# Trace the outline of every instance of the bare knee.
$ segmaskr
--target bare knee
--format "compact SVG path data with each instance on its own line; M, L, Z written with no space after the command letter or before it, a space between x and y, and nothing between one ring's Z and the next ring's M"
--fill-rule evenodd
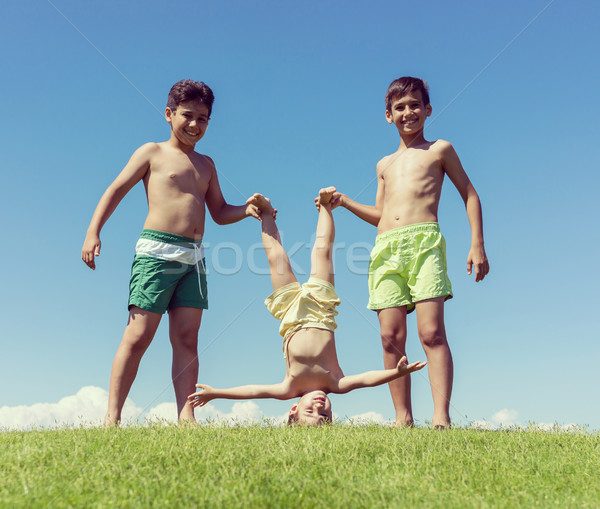
M170 331L170 339L173 349L197 350L198 336L198 329L194 327L186 327L184 326Z
M131 328L127 328L122 341L122 346L129 350L133 354L143 354L151 343L154 335L154 331L138 330Z
M382 347L386 353L399 353L404 354L406 339L406 328L396 324L391 324L387 325L382 325L381 330Z
M447 346L447 340L444 326L441 325L435 324L422 325L419 329L419 334L420 340L424 348L430 349Z

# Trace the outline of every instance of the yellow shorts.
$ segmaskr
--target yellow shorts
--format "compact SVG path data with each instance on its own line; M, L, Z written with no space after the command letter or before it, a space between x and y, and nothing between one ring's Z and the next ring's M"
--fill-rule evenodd
M301 328L318 328L333 331L337 326L334 318L338 313L335 307L339 305L340 301L332 284L326 281L312 277L301 286L298 282L291 283L276 290L265 300L265 304L270 313L277 319L281 321L279 332L284 338L283 343L284 359L286 356L286 346L293 334Z
M407 312L413 311L415 302L438 297L452 298L451 282L447 274L446 249L445 242L437 222L409 225L385 232L377 236L375 246L372 251L369 269L369 288L370 298L367 308L377 310L400 306L407 306Z

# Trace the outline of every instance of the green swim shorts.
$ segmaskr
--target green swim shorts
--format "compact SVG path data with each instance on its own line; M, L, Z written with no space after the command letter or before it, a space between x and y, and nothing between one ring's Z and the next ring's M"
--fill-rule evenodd
M382 233L377 236L375 246L371 252L368 279L370 297L368 305L369 309L378 310L392 307L407 306L407 312L413 311L415 302L438 297L452 298L452 287L447 273L446 250L445 241L436 222L409 225Z
M162 314L171 309L183 306L204 309L208 308L206 273L202 246L193 239L170 233L154 230L144 229L136 246L130 281L129 308L136 306L145 310Z

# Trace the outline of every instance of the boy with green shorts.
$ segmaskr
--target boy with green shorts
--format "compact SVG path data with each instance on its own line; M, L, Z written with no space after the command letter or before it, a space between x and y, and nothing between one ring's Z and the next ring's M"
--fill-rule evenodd
M484 247L481 205L479 198L451 144L445 140L426 141L423 132L425 121L432 113L427 84L419 78L403 77L391 83L386 94L386 120L397 128L401 139L398 151L383 158L377 165L377 190L375 206L361 205L340 192L333 197L333 204L343 206L365 221L378 227L378 234L369 267L369 308L377 311L380 324L385 367L389 368L405 355L407 313L416 309L418 333L427 358L434 405L433 426L443 428L451 426L449 408L453 377L453 363L444 328L444 301L452 297L452 289L447 273L445 241L437 224L438 208L444 176L448 176L464 200L472 234L471 248L467 260L468 275L474 268L476 281L483 280L490 269ZM410 377L403 377L388 383L396 412L396 426L413 426L413 420L410 391Z
M142 356L152 340L163 314L169 311L169 333L173 351L172 378L176 397L179 420L194 420L193 407L187 403L187 396L194 388L198 373L197 342L203 309L208 308L205 266L201 243L204 231L206 207L217 224L231 224L251 215L258 218L257 208L253 205L232 206L224 200L212 158L193 150L206 131L214 99L213 91L202 82L183 80L174 85L169 92L165 116L171 127L170 139L160 143L147 143L136 150L125 167L104 193L93 215L82 249L82 259L91 269L95 269L95 256L99 256L101 244L99 236L103 226L123 198L136 183L143 181L148 199L148 213L141 236L136 245L130 285L129 318L123 338L114 359L110 380L108 408L104 425L114 425L120 421L122 408L136 375Z

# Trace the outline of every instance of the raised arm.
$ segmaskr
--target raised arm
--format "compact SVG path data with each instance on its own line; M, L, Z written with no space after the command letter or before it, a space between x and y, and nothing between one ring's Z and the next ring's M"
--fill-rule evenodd
M374 387L391 381L423 368L428 363L424 362L415 362L407 365L407 360L404 355L399 361L396 368L384 370L378 370L370 371L359 374L342 377L338 382L338 387L333 389L332 392L342 394L349 392L353 390L365 387Z
M191 403L193 407L200 407L214 399L233 399L237 400L254 399L263 399L270 398L282 400L290 399L296 396L291 389L289 383L285 381L278 384L268 385L249 385L223 389L217 389L205 384L196 384L196 387L202 390L188 396L188 399Z
M215 166L212 160L207 157L210 163L211 171L211 176L205 199L209 211L214 221L220 225L232 224L241 220L248 216L252 216L259 219L259 212L255 206L246 204L238 206L231 205L226 202L223 196L220 186Z
M136 150L125 167L103 194L96 208L88 228L82 251L82 259L91 269L95 269L95 256L99 256L101 247L100 236L101 229L124 197L131 189L138 182L144 177L149 168L150 160L157 147L155 143L148 143Z
M484 245L482 211L480 200L476 191L465 171L456 152L450 143L439 140L443 144L441 148L442 153L443 169L455 186L464 201L471 230L472 240L467 262L467 271L469 275L475 270L475 278L476 282L483 280L489 271L489 264Z

